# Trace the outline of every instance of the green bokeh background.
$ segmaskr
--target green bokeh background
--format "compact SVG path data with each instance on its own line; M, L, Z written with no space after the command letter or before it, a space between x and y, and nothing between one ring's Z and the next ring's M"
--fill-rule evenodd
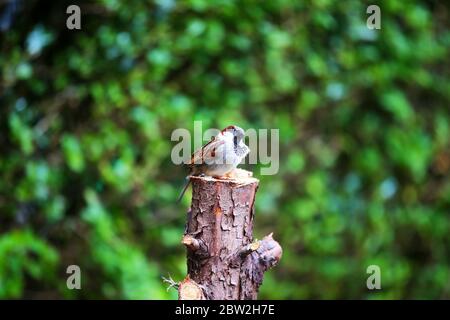
M259 297L271 299L348 298L365 299L450 298L450 60L450 4L443 1L224 1L191 0L125 1L15 1L0 4L0 298L62 298L175 299L176 290L167 290L160 277L170 275L177 281L186 275L185 252L181 242L189 196L180 204L174 203L187 171L171 162L171 132L178 127L192 130L194 120L203 120L203 128L221 128L233 123L244 128L280 129L280 172L275 176L260 176L260 166L246 166L261 180L256 202L255 236L259 238L272 231L285 250L280 265L266 273ZM66 29L66 6L78 3L82 13L82 31ZM82 290L67 290L65 268L74 263L82 269ZM373 263L380 266L382 291L368 291L366 268ZM366 8L371 3L381 7L381 30L368 30Z

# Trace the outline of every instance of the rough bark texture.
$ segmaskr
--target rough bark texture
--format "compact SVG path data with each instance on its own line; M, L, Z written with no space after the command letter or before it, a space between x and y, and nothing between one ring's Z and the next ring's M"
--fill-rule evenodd
M262 282L264 272L278 262L281 257L282 251L278 243L270 235L259 241L253 241L254 200L259 181L251 176L250 172L242 170L237 170L233 179L222 180L209 177L191 177L193 192L191 208L188 213L186 228L182 242L187 248L188 277L181 283L192 282L203 290L201 299L256 299L259 286ZM180 299L185 299L178 290Z

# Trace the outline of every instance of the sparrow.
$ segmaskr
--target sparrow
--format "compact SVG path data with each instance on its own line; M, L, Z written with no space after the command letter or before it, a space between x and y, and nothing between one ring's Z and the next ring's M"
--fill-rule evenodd
M222 130L219 134L212 138L209 142L193 153L189 162L188 165L190 173L186 178L187 180L179 197L177 203L181 200L190 183L190 176L211 176L217 178L228 178L228 174L234 170L242 160L248 154L250 150L244 142L244 130L238 126L232 125Z

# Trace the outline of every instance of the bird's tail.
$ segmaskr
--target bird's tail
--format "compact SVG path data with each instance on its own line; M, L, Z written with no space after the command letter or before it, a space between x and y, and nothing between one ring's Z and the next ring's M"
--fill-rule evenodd
M187 176L186 179L184 186L177 200L177 202L178 204L181 200L184 194L189 186L191 181L189 176Z

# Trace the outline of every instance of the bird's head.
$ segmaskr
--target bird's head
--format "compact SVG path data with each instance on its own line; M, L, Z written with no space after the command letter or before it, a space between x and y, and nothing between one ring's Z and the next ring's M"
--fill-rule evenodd
M230 125L221 131L223 135L224 134L231 134L233 138L234 142L235 146L236 145L242 141L245 135L245 133L243 129L239 127L234 125Z

